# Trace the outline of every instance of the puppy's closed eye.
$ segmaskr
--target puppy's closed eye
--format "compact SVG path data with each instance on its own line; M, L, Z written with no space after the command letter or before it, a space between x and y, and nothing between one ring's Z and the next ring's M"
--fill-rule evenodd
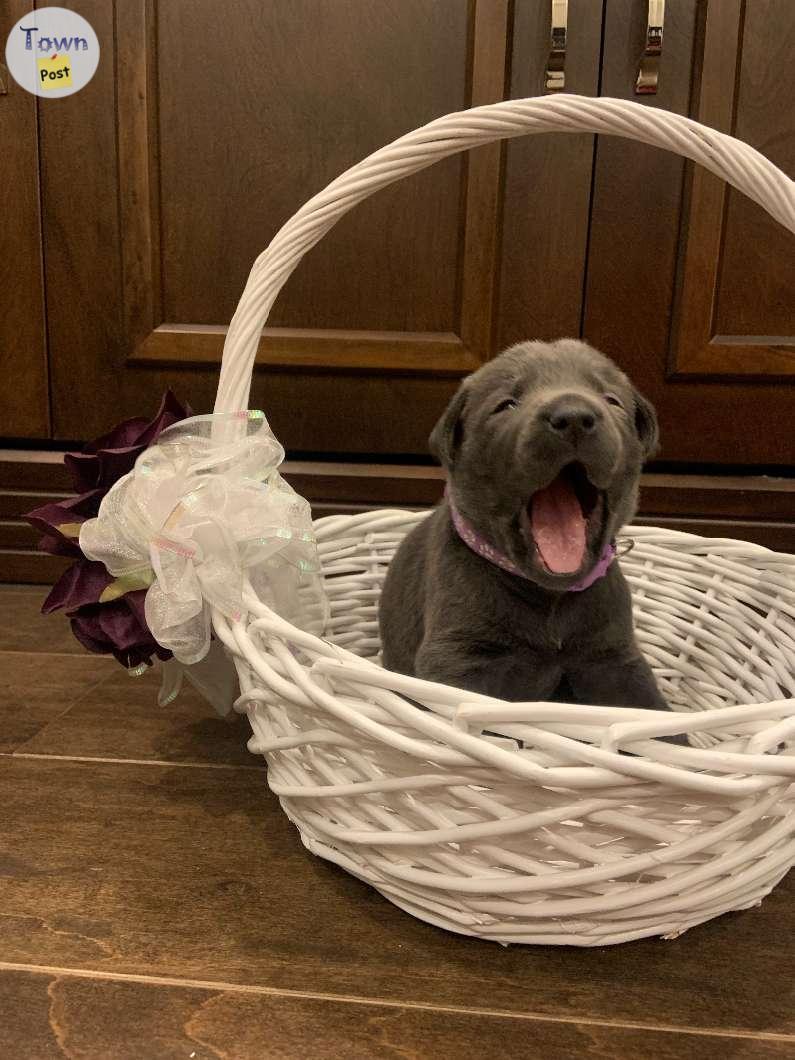
M623 410L624 408L624 404L614 393L608 392L603 395L604 399L607 403L611 405L619 408Z
M492 410L491 415L494 415L513 408L517 408L517 401L513 398L507 398L503 400Z

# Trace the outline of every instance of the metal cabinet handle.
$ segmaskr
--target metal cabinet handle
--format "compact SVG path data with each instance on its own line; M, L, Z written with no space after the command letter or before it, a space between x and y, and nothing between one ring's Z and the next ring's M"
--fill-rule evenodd
M635 87L635 95L641 95L656 94L658 89L659 69L662 50L665 4L665 0L648 0L648 8L646 42L646 46L640 61Z
M568 0L551 0L551 32L550 51L547 63L544 88L547 93L555 93L563 90L565 86L565 65L567 37Z

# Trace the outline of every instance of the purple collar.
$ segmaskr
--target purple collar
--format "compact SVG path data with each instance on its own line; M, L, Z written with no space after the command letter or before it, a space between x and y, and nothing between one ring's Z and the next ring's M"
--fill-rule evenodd
M449 485L444 492L449 506L453 524L457 533L463 542L474 552L508 573L530 580L526 574L506 556L493 546L474 529L458 510L453 502ZM578 582L568 587L567 592L579 592L587 589L606 574L616 555L616 546L612 542L607 544L595 566Z

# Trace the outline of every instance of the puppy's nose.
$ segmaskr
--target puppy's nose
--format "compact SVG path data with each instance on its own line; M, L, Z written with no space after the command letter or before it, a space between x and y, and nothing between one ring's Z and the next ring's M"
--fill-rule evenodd
M562 396L550 404L544 411L543 416L549 429L556 434L573 442L593 432L602 416L600 411L576 396Z

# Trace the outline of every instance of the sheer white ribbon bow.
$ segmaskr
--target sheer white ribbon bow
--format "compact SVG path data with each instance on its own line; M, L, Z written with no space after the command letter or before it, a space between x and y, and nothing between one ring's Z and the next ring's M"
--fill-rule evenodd
M285 454L260 411L190 417L165 430L155 444L141 454L133 470L117 482L104 498L97 517L82 524L79 544L85 556L103 563L112 575L150 583L145 600L146 621L155 639L185 665L197 664L210 649L211 607L235 622L242 616L244 587L250 587L262 602L300 628L321 634L327 618L327 603L322 584L309 504L286 483L277 470Z

